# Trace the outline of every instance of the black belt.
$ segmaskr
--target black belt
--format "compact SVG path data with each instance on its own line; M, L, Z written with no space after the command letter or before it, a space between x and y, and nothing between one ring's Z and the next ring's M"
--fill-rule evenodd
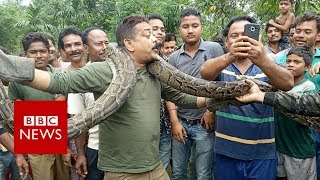
M185 118L180 117L182 118L179 119L185 122L190 125L202 124L201 123L201 119L195 120L189 120Z

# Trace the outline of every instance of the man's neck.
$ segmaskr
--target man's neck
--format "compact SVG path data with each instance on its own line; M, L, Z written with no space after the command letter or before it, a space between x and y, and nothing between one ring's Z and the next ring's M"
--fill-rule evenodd
M279 42L268 42L268 44L269 48L273 51L272 52L276 54L277 52L278 54L279 46Z
M71 69L77 69L82 67L86 65L84 58L83 60L77 61L78 62L71 61L71 65L70 63Z
M314 56L316 52L315 47L316 49L315 45L310 48L310 51Z
M234 63L236 64L238 68L241 73L241 74L245 74L245 73L252 64L253 63L249 60L251 59L246 59L244 60L238 60Z
M192 57L194 57L196 53L199 49L200 43L201 40L199 38L199 41L194 44L186 44L185 42L184 50Z
M294 77L294 85L295 85L305 80L305 78L304 74L298 77Z

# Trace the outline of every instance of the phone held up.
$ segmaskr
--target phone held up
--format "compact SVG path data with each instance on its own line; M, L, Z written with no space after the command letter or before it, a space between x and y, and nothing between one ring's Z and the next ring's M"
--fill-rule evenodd
M259 41L260 30L260 26L258 24L250 23L249 24L245 24L244 27L244 35L256 40Z

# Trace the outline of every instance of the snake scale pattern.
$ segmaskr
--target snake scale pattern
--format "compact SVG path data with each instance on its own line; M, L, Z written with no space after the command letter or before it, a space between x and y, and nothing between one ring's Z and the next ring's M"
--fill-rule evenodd
M100 123L123 105L130 94L133 90L136 82L136 71L133 62L125 51L120 48L108 46L106 53L106 61L109 65L113 74L113 78L111 83L103 94L90 106L83 112L68 119L68 138L73 139L75 138L92 127ZM181 72L166 62L159 56L154 60L147 64L147 70L163 82L180 91L190 94L203 97L213 98L216 102L213 106L208 108L209 110L214 111L231 104L234 105L243 105L233 98L247 93L249 86L242 81L228 82L220 82L208 81L192 77ZM13 108L12 101L9 100L6 92L1 82L0 87L0 122L8 132L13 133ZM286 113L285 114L302 124L315 129L320 132L320 117L310 117ZM274 91L274 89L269 85L258 82L261 91Z

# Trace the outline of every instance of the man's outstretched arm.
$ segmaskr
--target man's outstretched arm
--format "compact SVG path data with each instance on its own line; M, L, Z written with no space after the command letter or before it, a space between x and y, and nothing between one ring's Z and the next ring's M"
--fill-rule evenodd
M289 93L278 91L280 92L262 92L256 84L249 80L246 80L246 83L250 84L250 88L249 93L243 96L237 98L239 101L247 103L248 102L260 102L264 104L270 105L285 112L304 115L313 116L320 116L320 91L317 93Z

